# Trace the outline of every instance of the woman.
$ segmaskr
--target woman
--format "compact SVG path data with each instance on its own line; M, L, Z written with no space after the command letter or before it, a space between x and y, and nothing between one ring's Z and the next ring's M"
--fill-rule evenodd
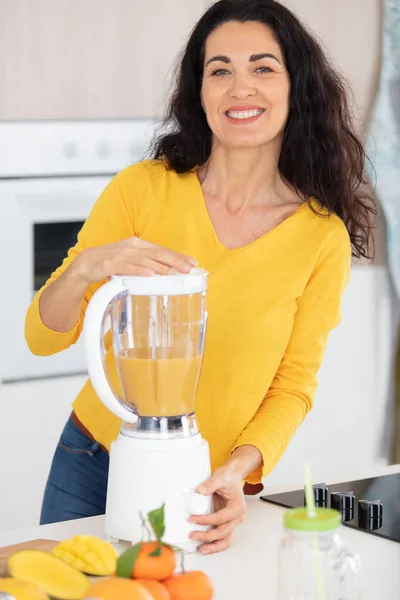
M229 545L233 531L246 514L242 483L259 484L277 463L295 431L311 408L328 334L340 321L340 303L349 275L351 256L369 256L371 201L360 191L363 176L364 152L352 129L344 87L315 41L288 9L273 0L220 0L209 9L194 28L185 51L167 119L174 129L157 140L152 160L133 165L117 175L100 196L67 258L31 303L26 320L26 338L33 354L46 355L64 350L78 339L87 305L93 293L113 274L168 274L172 268L186 274L197 263L210 271L208 300L209 320L206 351L195 405L200 429L210 445L213 476L199 488L203 494L216 493L219 509L213 515L193 518L194 523L216 525L212 530L194 533L205 553L220 551ZM120 421L106 410L88 381L73 404L74 410L62 434L47 483L42 510L42 523L104 513L108 470L108 448L119 432Z

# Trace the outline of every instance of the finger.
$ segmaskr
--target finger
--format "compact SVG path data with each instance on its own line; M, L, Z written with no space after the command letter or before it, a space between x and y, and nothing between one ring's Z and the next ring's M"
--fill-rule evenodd
M132 263L128 258L124 260L120 259L121 258L108 261L105 266L109 275L118 275L122 276L127 275L133 276L138 275L140 276L145 275L152 275L156 274L163 275L167 275L170 268L145 256L136 256Z
M207 543L213 542L226 537L238 526L243 522L243 518L238 518L223 524L213 529L205 531L195 531L191 533L189 537L194 540L197 540L202 542Z
M214 473L211 477L198 486L195 491L205 496L207 496L217 492L222 489L226 488L227 483L226 479L218 475L218 473Z
M218 526L235 519L240 518L244 516L246 512L246 504L241 502L235 502L234 504L230 504L224 508L216 512L206 515L193 515L189 518L189 522L201 525Z
M133 264L122 256L117 258L106 259L103 264L104 270L107 276L115 276L113 275L122 276L153 275L154 273L153 269L146 265L145 263L141 264Z
M203 545L200 549L200 554L210 554L220 552L227 549L231 545L233 536L232 532L228 536L220 540L218 540L212 543Z
M236 490L235 495L239 494L243 499L244 503L242 481L236 474L229 473L224 467L216 470L211 477L196 487L196 492L206 496L215 493L220 494L221 490L230 491Z
M117 267L114 268L110 274L120 276L150 276L154 275L154 270L147 268L143 266L133 265L128 263L124 264L121 264Z
M191 269L198 263L194 259L190 259L172 251L162 248L155 248L157 249L147 251L151 257L158 262L165 264L179 272L188 273L192 270Z
M139 255L132 259L132 263L130 260L128 262L134 266L145 268L151 270L154 274L163 275L169 275L170 267L151 258L147 256L143 256Z
M137 237L133 237L131 240L132 246L138 249L148 249L164 256L164 258L160 260L159 257L157 260L175 268L175 265L179 264L179 260L183 264L188 264L191 268L197 265L198 261L192 257L188 256L188 255L165 248ZM169 264L173 261L175 264Z
M140 238L136 237L132 239L134 239L134 246L138 248L145 248L155 250L164 250L170 253L175 255L179 258L186 260L194 266L197 264L197 261L192 257L183 253L175 251L169 249Z

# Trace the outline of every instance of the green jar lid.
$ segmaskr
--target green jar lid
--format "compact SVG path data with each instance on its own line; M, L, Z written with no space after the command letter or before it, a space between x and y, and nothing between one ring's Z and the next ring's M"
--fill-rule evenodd
M331 531L337 529L341 524L341 515L339 511L333 509L323 508L316 508L316 518L309 518L305 507L300 507L287 510L284 515L284 526L288 529L297 531L312 532L316 532Z

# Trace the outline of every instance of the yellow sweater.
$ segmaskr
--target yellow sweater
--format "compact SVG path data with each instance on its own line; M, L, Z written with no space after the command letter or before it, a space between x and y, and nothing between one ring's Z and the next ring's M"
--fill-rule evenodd
M305 203L293 215L268 233L243 248L229 250L219 241L208 214L201 187L195 172L179 175L155 161L144 161L121 171L108 185L95 204L79 235L77 243L46 284L55 280L83 249L114 242L134 235L197 258L200 266L210 271L207 303L209 316L205 355L196 400L196 413L200 431L209 444L213 470L223 464L236 447L246 444L255 445L263 455L263 466L246 479L255 484L275 466L293 435L312 405L317 383L317 373L322 362L328 334L341 320L340 304L349 276L351 257L350 239L343 223L337 216L317 216ZM77 341L81 333L86 306L100 284L89 285L78 322L70 332L60 333L47 328L40 318L39 301L43 288L36 295L27 313L25 331L26 339L32 352L38 355L49 355L64 350ZM120 420L104 407L88 380L73 403L76 414L95 439L108 448L119 432ZM111 378L117 379L114 367Z

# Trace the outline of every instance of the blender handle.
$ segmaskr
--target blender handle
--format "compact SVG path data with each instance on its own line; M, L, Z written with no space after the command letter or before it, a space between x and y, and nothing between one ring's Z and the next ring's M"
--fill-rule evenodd
M84 321L83 332L86 359L89 377L96 393L104 405L115 415L126 422L134 424L137 420L137 415L126 408L116 396L111 387L104 368L103 329L104 318L110 303L118 294L127 290L126 286L121 281L115 280L110 280L96 291L92 297L87 307Z

